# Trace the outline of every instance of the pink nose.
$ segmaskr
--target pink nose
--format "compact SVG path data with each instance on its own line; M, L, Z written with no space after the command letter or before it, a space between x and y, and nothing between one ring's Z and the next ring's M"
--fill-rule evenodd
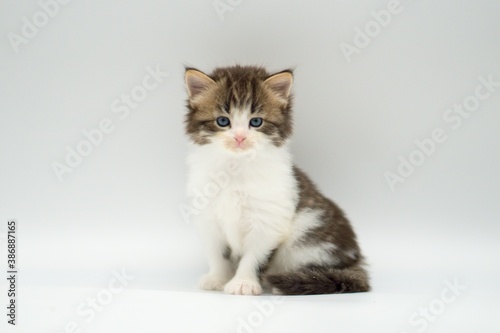
M236 136L234 137L238 144L239 145L243 144L241 143L247 138L244 136Z

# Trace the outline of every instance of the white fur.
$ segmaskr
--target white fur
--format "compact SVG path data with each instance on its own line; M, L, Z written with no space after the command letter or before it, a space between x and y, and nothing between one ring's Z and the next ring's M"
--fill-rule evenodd
M322 243L315 245L305 245L300 242L302 236L308 232L321 224L320 216L322 212L319 210L304 209L296 214L292 223L292 228L289 236L286 240L277 250L270 264L269 273L277 273L281 272L292 271L310 264L323 265L334 265L340 263L336 257L332 256L331 252L337 249L336 245L331 243Z
M296 215L298 190L292 167L292 160L287 146L275 147L264 134L247 127L244 133L247 137L245 147L235 147L233 142L235 133L240 135L251 116L247 109L237 113L234 127L214 137L210 144L198 146L192 145L188 158L189 175L188 184L188 194L204 204L198 206L196 220L205 238L210 270L200 281L200 287L204 289L221 290L233 294L260 294L262 290L256 274L256 268L265 261L272 250L278 248L275 260L277 271L292 269L308 263L328 263L327 252L333 249L335 245L321 245L309 248L296 246L296 241L308 230L320 223L318 211L304 211ZM237 267L233 267L221 256L227 244L231 247L233 257L240 259Z

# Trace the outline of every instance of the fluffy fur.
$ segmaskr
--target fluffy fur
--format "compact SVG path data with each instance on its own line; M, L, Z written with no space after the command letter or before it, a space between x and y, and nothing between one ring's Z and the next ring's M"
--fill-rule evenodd
M292 71L288 70L273 74L260 67L235 66L217 69L209 75L192 68L187 68L185 77L188 94L186 124L186 132L192 142L188 158L188 194L201 203L195 217L205 239L210 271L200 279L200 288L210 290L222 290L230 294L256 295L262 293L262 286L269 286L273 292L283 294L314 294L369 291L368 275L363 266L363 259L352 228L344 213L330 200L322 195L308 177L294 165L287 145L292 131L292 97L290 91L292 83ZM252 118L263 118L260 126L250 126ZM219 117L227 118L231 124L222 127L218 121Z

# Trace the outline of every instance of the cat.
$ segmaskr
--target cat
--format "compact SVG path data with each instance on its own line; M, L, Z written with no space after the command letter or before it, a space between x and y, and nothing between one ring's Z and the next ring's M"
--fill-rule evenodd
M363 292L370 290L368 274L364 267L364 260L349 221L337 205L321 194L306 174L294 165L289 149L289 143L292 132L292 69L270 74L260 66L237 66L217 68L209 75L188 66L185 71L185 83L188 95L185 131L191 142L188 157L188 195L194 197L203 192L208 203L194 216L204 238L210 271L200 279L199 288L206 290L216 290L239 295L257 295L268 290L276 294L294 295Z

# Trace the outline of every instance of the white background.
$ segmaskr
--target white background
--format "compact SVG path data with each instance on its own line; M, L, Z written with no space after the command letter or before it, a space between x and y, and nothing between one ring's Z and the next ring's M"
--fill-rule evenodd
M9 32L21 36L25 18L31 22L42 10L37 1L3 0L0 5L0 241L2 270L6 270L5 236L7 219L17 218L19 226L18 324L14 332L63 332L73 321L81 332L278 332L380 331L385 332L492 332L500 329L499 204L500 170L500 86L455 129L442 118L448 109L474 95L480 76L500 82L500 1L430 0L400 0L400 12L348 61L339 47L343 42L354 45L355 29L375 20L369 12L385 9L389 1L232 1L231 9L219 15L211 1L73 1L63 5L16 51L9 39ZM348 212L370 265L373 291L367 294L290 297L270 308L270 296L240 297L197 291L196 282L206 265L195 228L181 217L179 206L188 203L184 197L186 139L183 133L185 90L183 83L184 64L206 71L235 63L263 65L272 71L295 67L295 134L292 145L296 163L306 170L324 192ZM65 173L60 182L53 170L54 161L64 163L68 146L74 149L85 138L81 131L96 129L105 117L112 121L114 128L71 173ZM397 171L400 155L407 159L417 148L415 141L427 139L436 128L442 128L447 139L392 191L383 174ZM124 120L111 110L112 103L141 84L149 66L169 73ZM75 312L89 297L104 296L115 269L134 276L124 291L116 295L90 321ZM449 281L465 286L450 303L439 300ZM430 306L432 318L416 324L408 321L420 308ZM6 285L2 278L0 304L7 304ZM3 309L1 327L8 327ZM253 317L251 328L240 326ZM273 311L258 310L265 304Z

